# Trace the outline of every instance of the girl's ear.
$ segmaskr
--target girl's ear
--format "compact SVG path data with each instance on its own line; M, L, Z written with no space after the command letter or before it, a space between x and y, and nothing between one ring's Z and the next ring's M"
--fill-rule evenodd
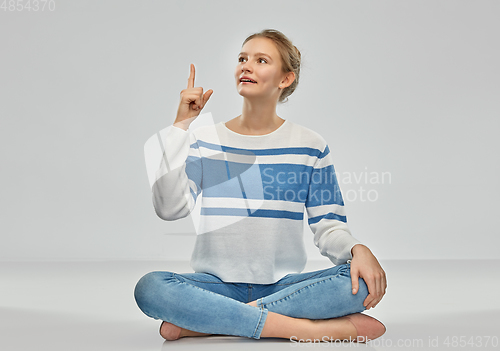
M282 85L284 85L280 88L285 88L291 85L295 79L295 73L293 72L288 72L285 77L283 81L282 80Z

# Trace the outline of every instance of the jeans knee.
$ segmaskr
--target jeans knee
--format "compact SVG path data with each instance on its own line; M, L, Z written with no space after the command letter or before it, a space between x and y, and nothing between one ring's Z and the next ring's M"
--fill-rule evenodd
M154 301L158 299L158 293L161 289L162 282L163 282L174 274L170 272L162 272L156 271L145 274L137 283L134 290L134 297L139 308L145 313L154 302Z
M366 298L369 294L368 288L363 278L358 278L358 285L359 283L358 293Z
M356 307L356 312L361 312L365 310L366 309L364 305L363 304L366 298L369 294L369 292L367 286L365 282L362 278L358 278L358 290L356 294L355 293Z
M358 291L356 295L360 298L362 295L363 301L368 295L368 289L366 284L363 278L359 277L358 278ZM352 291L352 278L350 274L350 267L348 267L343 269L341 273L349 282L347 285L349 286L349 291Z

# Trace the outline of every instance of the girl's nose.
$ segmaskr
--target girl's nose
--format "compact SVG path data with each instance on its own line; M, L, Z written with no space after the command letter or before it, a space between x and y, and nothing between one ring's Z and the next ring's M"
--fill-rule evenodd
M252 67L251 66L248 62L249 61L247 61L243 63L241 68L243 72L246 71L251 71Z

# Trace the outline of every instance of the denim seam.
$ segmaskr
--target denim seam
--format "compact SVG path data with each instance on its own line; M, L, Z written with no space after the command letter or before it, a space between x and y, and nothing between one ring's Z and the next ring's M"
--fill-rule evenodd
M254 284L257 285L289 285L304 281L315 277L318 275L322 274L324 272L319 272L311 276L309 276L300 280L288 283L282 283L264 284ZM183 275L183 279L200 282L203 283L222 284L234 284L231 282L221 282L207 281L201 280L185 277ZM174 275L178 273L173 273Z
M321 274L324 273L324 269L323 271L317 273L311 276L309 276L300 280L288 283L278 284L273 284L276 285L289 285L304 281L304 280L308 280L312 278L316 277L316 276Z
M289 285L299 283L305 281L303 280L308 280L315 277L316 276L321 274L324 272L319 272L306 278L288 283L281 283L283 284L276 283L273 285Z
M183 276L183 279L199 282L203 283L207 283L222 284L229 284L225 282L220 282L206 281L194 279L186 277ZM177 280L181 281L181 280L176 277ZM174 277L176 274L178 273L174 273Z
M260 312L261 312L259 318L259 320L252 336L254 339L256 335L256 334L260 327L263 315L264 315L264 309L262 308L261 307Z
M329 279L336 278L341 275L340 273L333 276L326 277L325 279L315 282L300 288L283 297L282 296L279 300L275 300L264 304L265 303L262 303L262 307L263 309L265 305L266 306L281 300L294 294L298 291L299 291L310 286L324 281Z

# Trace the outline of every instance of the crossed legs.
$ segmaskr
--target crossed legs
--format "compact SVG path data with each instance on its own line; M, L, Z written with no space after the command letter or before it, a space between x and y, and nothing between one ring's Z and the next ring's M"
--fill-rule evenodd
M343 265L320 271L289 275L274 284L260 286L275 292L247 303L243 301L246 297L235 294L235 283L226 283L212 275L201 273L180 274L169 272L154 272L146 274L138 283L135 290L136 301L143 312L150 317L163 320L159 333L167 340L175 340L184 336L235 335L255 338L268 337L307 339L354 339L360 335L360 324L363 326L361 332L365 333L367 329L372 329L372 338L382 335L385 331L383 324L368 316L358 313L364 310L362 303L368 294L365 282L360 278L360 288L357 295L352 295L349 265Z
M260 336L261 338L272 337L291 339L291 338L304 339L318 339L322 340L325 336L329 338L344 340L347 339L354 339L358 336L356 328L347 318L341 317L323 320L315 320L296 318L287 316L272 312L268 312L266 320ZM192 336L208 336L213 334L192 331L187 329L181 328L171 323L163 322L160 329L161 336L167 340L176 340L183 337ZM256 301L252 301L247 305L257 307Z

